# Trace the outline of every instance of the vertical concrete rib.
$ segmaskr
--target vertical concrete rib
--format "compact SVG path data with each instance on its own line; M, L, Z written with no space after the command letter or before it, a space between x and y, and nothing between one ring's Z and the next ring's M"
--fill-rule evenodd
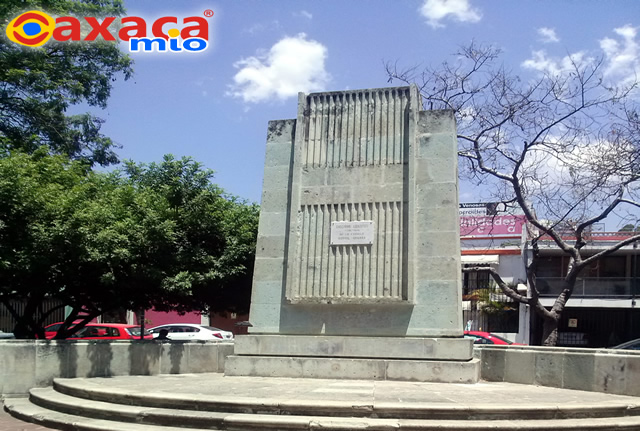
M314 297L322 297L321 284L323 267L324 245L324 239L323 235L324 229L324 205L320 204L317 206L316 231L316 245L315 254L314 277Z
M371 262L370 258L372 245L364 245L363 248L363 265L362 284L363 282L362 291L362 296L366 298L370 297L370 280ZM365 203L364 206L363 220L372 220L371 213L371 203Z
M298 280L293 280L291 289L295 292L293 296L301 296L301 294L306 294L306 287L305 283L306 277L306 261L308 242L306 239L306 232L308 228L307 208L305 205L301 210L301 220L300 229L298 233L300 239L299 242L299 265Z
M330 96L326 95L322 95L321 99L322 101L322 123L320 129L321 130L320 139L322 143L320 147L320 166L327 168L327 157L329 141L327 134L329 126L329 100Z
M367 165L372 165L372 166L376 164L376 158L378 142L379 140L376 132L375 113L378 106L377 100L378 96L378 91L371 93L371 108L367 114L367 120L368 124L367 131Z
M327 125L327 167L331 168L335 167L335 159L334 161L335 153L335 124L337 119L337 115L335 115L335 97L336 96L332 95L328 97L328 102Z
M315 98L311 96L307 99L309 100L308 113L308 127L307 136L308 136L306 144L307 148L307 158L306 165L310 166L314 166L315 154Z

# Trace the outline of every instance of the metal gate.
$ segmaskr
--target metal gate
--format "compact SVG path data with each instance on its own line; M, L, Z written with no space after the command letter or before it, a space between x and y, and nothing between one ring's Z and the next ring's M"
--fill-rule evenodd
M0 304L0 330L7 332L12 332L15 326L16 322L9 310L2 304ZM48 299L43 302L42 309L37 311L35 316L37 320L42 314L56 307L63 305L63 302L55 299ZM52 313L45 321L44 326L53 323L63 321L65 317L65 311L64 307L61 307ZM22 301L14 300L9 303L19 314L23 314L26 304Z

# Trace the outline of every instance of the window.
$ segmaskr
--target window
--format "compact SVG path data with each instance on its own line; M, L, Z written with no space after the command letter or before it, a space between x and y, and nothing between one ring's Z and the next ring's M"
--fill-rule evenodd
M463 273L463 295L468 295L475 290L480 289L485 289L489 288L491 276L488 272L480 271L473 272L469 272ZM477 265L472 265L475 267L489 267L489 264L479 264ZM465 265L465 267L469 267L469 265Z

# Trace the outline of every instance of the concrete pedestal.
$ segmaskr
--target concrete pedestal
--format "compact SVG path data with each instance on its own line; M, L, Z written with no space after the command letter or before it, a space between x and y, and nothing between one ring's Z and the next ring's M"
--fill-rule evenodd
M372 379L475 383L479 377L479 363L472 358L472 342L463 338L457 172L457 140L454 111L424 111L417 86L306 94L300 94L296 119L270 121L268 129L263 189L252 294L249 336L236 338L235 354L227 359L226 375Z
M460 338L378 337L267 335L237 336L234 355L227 357L224 375L235 376L287 377L390 380L457 383L477 383L480 375L480 362L472 357L472 340Z

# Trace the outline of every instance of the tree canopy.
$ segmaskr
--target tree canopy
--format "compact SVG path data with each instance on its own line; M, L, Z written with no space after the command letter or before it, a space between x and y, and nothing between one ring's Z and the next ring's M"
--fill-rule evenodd
M608 79L602 59L568 56L562 68L552 68L525 80L500 63L500 50L473 43L457 52L455 61L435 67L398 69L395 65L387 64L389 78L417 84L427 109L452 109L457 117L459 154L462 178L483 186L487 198L517 207L526 215L531 236L532 259L527 266L530 295L521 295L502 281L495 270L478 268L472 269L490 271L504 292L514 300L531 305L544 319L543 339L545 344L556 344L558 322L581 271L595 261L639 239L640 235L632 236L602 250L586 251L587 235L594 225L617 213L627 211L635 217L639 208L640 152L638 147L640 126L636 98L637 82L634 77L618 84ZM549 310L540 304L535 275L540 245L551 243L569 258L562 291Z
M115 42L95 41L88 43L49 43L37 48L21 46L10 41L3 35L0 39L0 146L14 150L32 152L45 144L53 154L63 154L75 159L82 159L92 164L108 165L117 162L113 141L99 132L103 121L90 113L72 115L68 113L70 106L83 104L104 108L110 95L113 82L120 76L127 80L132 74L132 59L120 50ZM27 10L41 9L50 14L69 15L120 16L125 12L121 0L85 0L81 1L65 0L6 0L0 3L0 22L4 27L17 15Z
M59 156L49 156L46 147L31 154L16 153L0 158L0 300L14 315L18 323L15 330L17 337L32 337L41 333L46 314L36 320L36 312L46 298L56 298L73 308L68 325L82 314L88 321L106 312L122 308L137 310L155 308L161 310L231 310L246 311L249 304L251 269L257 231L257 207L230 197L210 182L213 174L188 158L179 160L167 155L162 163L146 165L129 162L122 172L99 173L88 170L86 164ZM27 305L22 315L9 304L11 299L22 299ZM59 332L64 338L66 326Z

